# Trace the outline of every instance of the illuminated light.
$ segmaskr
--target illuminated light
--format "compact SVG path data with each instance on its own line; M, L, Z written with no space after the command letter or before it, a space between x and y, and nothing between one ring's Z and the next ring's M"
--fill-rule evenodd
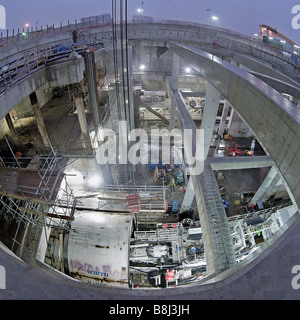
M286 41L284 40L280 40L281 43L286 43Z
M217 21L218 19L218 17L216 16L212 16L212 20Z
M185 70L186 73L191 73L191 68L189 67L188 66Z
M140 66L140 70L145 70L146 66L143 64L141 65Z
M273 37L269 37L269 40L273 40Z
M100 185L102 181L102 180L99 176L95 175L92 176L86 179L88 185L91 187L95 187Z

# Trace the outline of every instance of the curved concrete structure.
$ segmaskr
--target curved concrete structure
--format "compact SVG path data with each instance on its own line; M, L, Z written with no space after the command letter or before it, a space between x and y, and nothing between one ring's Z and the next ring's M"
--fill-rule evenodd
M260 44L238 34L217 28L211 29L200 25L158 24L129 25L128 35L133 46L146 46L154 52L160 47L166 47L186 61L216 88L232 104L255 133L258 139L267 151L285 179L297 203L300 207L300 117L299 110L272 87L248 72L236 67L220 58L196 48L198 47L212 49L211 43L216 42L228 50L250 54L254 57L270 63L277 68L277 77L284 69L291 79L289 83L299 87L300 70L285 57ZM278 235L275 241L266 245L265 249L247 264L239 264L221 274L215 278L208 279L201 285L181 287L168 290L134 290L92 286L77 282L54 271L43 270L43 266L30 266L2 251L0 258L0 264L7 269L7 288L0 296L10 299L50 298L79 299L189 299L300 299L300 290L292 286L293 278L298 275L292 273L293 266L300 264L300 253L298 249L300 238L300 217L298 212L285 227L285 232ZM106 41L111 39L111 26L102 27L85 30L83 37ZM151 71L163 67L170 72L172 63L169 56L157 66L150 58ZM10 96L8 91L2 95L11 109L15 106L14 101L3 96ZM69 33L59 34L59 41L70 41ZM28 95L37 88L32 87L23 91ZM9 109L1 110L1 115L5 116ZM45 76L38 85L43 85L46 80ZM3 52L2 61L9 59ZM287 77L283 76L280 81L288 81ZM52 40L56 41L56 35L51 34ZM28 50L28 44L24 42L24 49ZM32 48L39 42L32 42ZM31 77L25 81L33 81ZM82 71L80 66L79 77Z

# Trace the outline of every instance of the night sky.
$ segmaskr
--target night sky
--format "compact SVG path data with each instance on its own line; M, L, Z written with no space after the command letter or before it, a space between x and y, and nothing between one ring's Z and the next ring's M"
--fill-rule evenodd
M211 24L236 31L248 36L259 32L259 24L266 24L272 26L295 42L300 43L300 29L294 30L291 23L293 16L292 11L292 7L298 4L300 5L300 0L144 0L144 15L151 16L157 18L196 22L207 24ZM9 29L18 28L22 29L28 22L30 27L52 25L59 26L61 21L66 25L69 19L71 23L81 18L111 12L111 0L11 0L0 0L0 4L6 8L6 27ZM128 0L128 15L130 19L137 13L137 9L142 6L142 0ZM209 20L207 9L210 9L210 16L215 15L220 19L216 21Z

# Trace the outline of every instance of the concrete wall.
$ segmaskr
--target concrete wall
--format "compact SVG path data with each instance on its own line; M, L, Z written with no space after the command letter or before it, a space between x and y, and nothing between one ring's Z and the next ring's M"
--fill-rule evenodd
M0 66L6 65L8 63L18 59L22 57L26 54L52 46L59 44L67 45L72 43L72 32L63 32L61 33L55 33L57 34L50 33L46 33L42 35L37 34L32 36L32 38L19 40L16 36L15 41L14 41L0 48Z
M300 79L300 67L294 64L286 57L281 53L263 44L259 41L254 41L248 37L229 30L198 24L178 23L174 24L168 23L156 23L150 24L146 23L136 24L129 24L128 29L128 38L130 41L135 40L145 40L153 42L157 40L160 45L164 45L164 41L169 40L179 41L185 43L189 43L195 46L206 46L211 49L214 41L222 48L225 48L236 52L249 54L256 58L269 63L274 68L294 78ZM107 26L100 28L93 28L83 31L83 39L87 40L96 38L98 40L112 39L111 26Z
M133 71L137 68L140 62L144 61L144 64L148 64L152 71L170 71L172 64L171 54L167 52L162 55L163 59L156 58L156 46L166 46L166 40L175 40L193 44L197 46L206 46L210 49L215 40L220 46L237 52L250 54L257 58L267 62L275 68L294 78L300 79L300 68L292 63L283 55L258 42L253 41L246 37L232 31L200 25L196 25L160 23L143 23L141 24L128 24L128 37L131 43L139 48L139 54L133 46L133 60L139 62L134 66ZM49 86L52 87L78 82L82 79L82 74L84 69L84 65L80 59L73 66L73 62L63 66L61 65L53 67L46 72L43 70L27 79L19 83L5 93L0 96L0 119L16 106L19 102L49 80ZM26 40L21 40L0 48L0 67L19 58L26 54L34 52L38 49L45 48L52 45L59 44L67 45L72 43L72 30L62 31L58 28L57 30L46 33L40 35L36 34ZM102 27L82 29L81 40L88 41L100 40L104 42L112 40L112 33L111 26L106 26ZM143 41L137 44L136 40ZM145 54L143 57L143 50L145 50Z
M48 102L46 97L41 91L44 87L51 91L51 88L59 87L74 83L78 83L83 79L84 65L83 57L81 59L66 61L41 70L35 73L19 82L0 96L0 119L1 119L16 106L26 99L33 91L39 91L38 100L43 106L47 101Z
M229 278L224 277L217 283L207 283L203 286L196 286L165 291L131 290L126 290L102 288L94 288L81 283L77 283L64 277L47 273L38 268L31 267L1 251L0 258L0 264L6 267L7 273L7 290L0 294L5 298L67 298L122 299L126 298L139 299L198 299L283 299L300 299L300 291L294 290L291 285L293 266L299 264L300 260L298 246L300 239L300 225L298 213L287 232L275 243L252 263L238 270L230 271ZM208 64L203 76L207 77L232 104L239 109L243 117L252 127L270 152L294 194L298 204L300 204L300 176L299 172L300 152L298 147L300 138L300 127L294 107L277 92L252 76L248 75L243 80L240 69L235 69L234 74L229 66L223 69L218 68L223 65L220 60L211 61L205 60ZM294 66L274 53L246 39L239 39L235 34L229 35L223 41L221 37L223 33L212 30L208 35L200 28L173 26L167 28L164 24L155 26L150 30L148 25L137 26L131 30L131 36L141 37L169 37L195 41L197 35L208 43L214 38L224 44L231 44L238 50L247 50L251 47L258 49L253 54L263 56L274 63L278 62L279 67L293 72ZM56 77L65 77L69 81L79 81L80 73L72 69L69 73L67 64L64 72L62 66L48 73L44 70L12 88L0 99L1 111L0 118L21 101L27 97L29 93L44 85L48 82L55 86L64 82ZM87 36L96 37L96 30L90 30ZM109 37L109 29L98 36ZM253 103L254 108L249 108L249 102ZM194 65L199 65L198 56ZM260 90L255 89L255 85L259 84Z

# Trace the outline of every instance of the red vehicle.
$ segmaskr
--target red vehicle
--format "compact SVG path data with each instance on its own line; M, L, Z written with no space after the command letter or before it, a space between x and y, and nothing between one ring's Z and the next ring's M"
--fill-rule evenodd
M253 156L252 152L248 150L240 150L237 145L236 147L230 149L229 154L228 152L227 156L233 156L231 157L240 156Z

